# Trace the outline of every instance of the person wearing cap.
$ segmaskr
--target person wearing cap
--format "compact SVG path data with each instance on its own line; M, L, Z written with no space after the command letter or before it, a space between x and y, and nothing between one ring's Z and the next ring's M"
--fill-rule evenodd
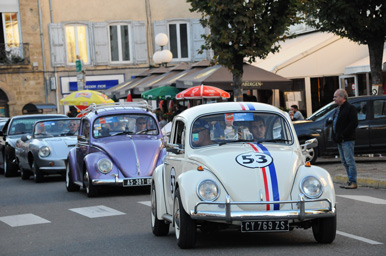
M199 120L194 123L192 131L192 140L193 146L198 147L209 145L214 143L210 138L209 124L205 121L201 120Z

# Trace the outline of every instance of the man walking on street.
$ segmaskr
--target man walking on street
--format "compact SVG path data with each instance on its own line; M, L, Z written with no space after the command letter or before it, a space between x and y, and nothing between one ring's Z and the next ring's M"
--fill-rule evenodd
M343 89L338 89L334 94L333 99L338 106L334 114L333 121L333 128L332 135L334 140L337 144L340 157L341 161L345 168L348 175L348 183L340 186L340 188L353 189L357 189L357 176L356 165L354 157L354 151L355 137L356 128L358 125L357 113L356 108L347 101L348 96L347 92Z

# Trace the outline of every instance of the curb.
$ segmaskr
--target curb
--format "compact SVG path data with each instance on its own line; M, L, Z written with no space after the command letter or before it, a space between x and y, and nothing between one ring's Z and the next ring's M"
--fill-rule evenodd
M357 185L359 186L376 188L386 189L386 180L379 179L361 178L357 178ZM347 182L347 176L343 175L335 175L333 178L333 182L336 183L340 183L342 184Z

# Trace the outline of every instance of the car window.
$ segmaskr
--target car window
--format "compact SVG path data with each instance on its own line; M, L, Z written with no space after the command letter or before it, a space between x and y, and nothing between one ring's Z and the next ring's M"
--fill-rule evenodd
M55 118L56 117L48 116L39 116L35 117L27 118L14 119L11 124L9 131L9 135L26 134L32 134L35 122L39 121L43 119Z
M178 144L180 147L180 149L184 149L185 147L184 143L185 139L185 126L184 122L180 121L176 121L175 128L175 135L173 141L174 144Z
M242 141L262 143L268 143L293 144L293 136L286 119L279 115L271 113L245 112L235 112L233 113L225 113L213 115L203 116L195 120L192 126L190 139L192 147L199 147L217 144L223 145L232 142L238 142Z
M87 138L87 141L90 137L90 123L86 118L83 123L83 134L86 140Z
M358 119L358 121L365 120L366 120L367 111L368 109L367 105L368 105L367 101L359 101L361 102L356 102L351 105L354 105L357 111Z
M121 114L119 115L113 115L101 117L95 120L93 127L93 137L97 138L121 135L129 134L140 135L158 135L159 133L157 122L153 116L141 114Z
M57 120L52 120L42 121L36 122L35 127L34 125L33 136L36 138L56 137L65 136L72 136L77 135L80 119L69 119L65 120L59 119Z
M375 100L373 104L374 104L374 119L386 118L386 100Z
M306 120L317 121L323 118L330 113L335 109L337 105L333 102L330 103L318 110L306 119Z

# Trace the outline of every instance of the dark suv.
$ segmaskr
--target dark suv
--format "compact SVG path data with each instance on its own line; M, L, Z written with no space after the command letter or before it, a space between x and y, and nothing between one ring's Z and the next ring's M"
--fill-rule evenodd
M358 126L356 131L355 154L361 154L386 153L386 95L381 96L367 96L351 97L347 100L356 107L358 115ZM338 150L336 145L333 141L331 136L332 128L332 120L336 105L333 101L319 110L303 121L296 121L293 123L298 137L301 144L308 139L313 138L318 138L318 147L308 150L306 156L307 160L314 164L318 156L338 155Z

